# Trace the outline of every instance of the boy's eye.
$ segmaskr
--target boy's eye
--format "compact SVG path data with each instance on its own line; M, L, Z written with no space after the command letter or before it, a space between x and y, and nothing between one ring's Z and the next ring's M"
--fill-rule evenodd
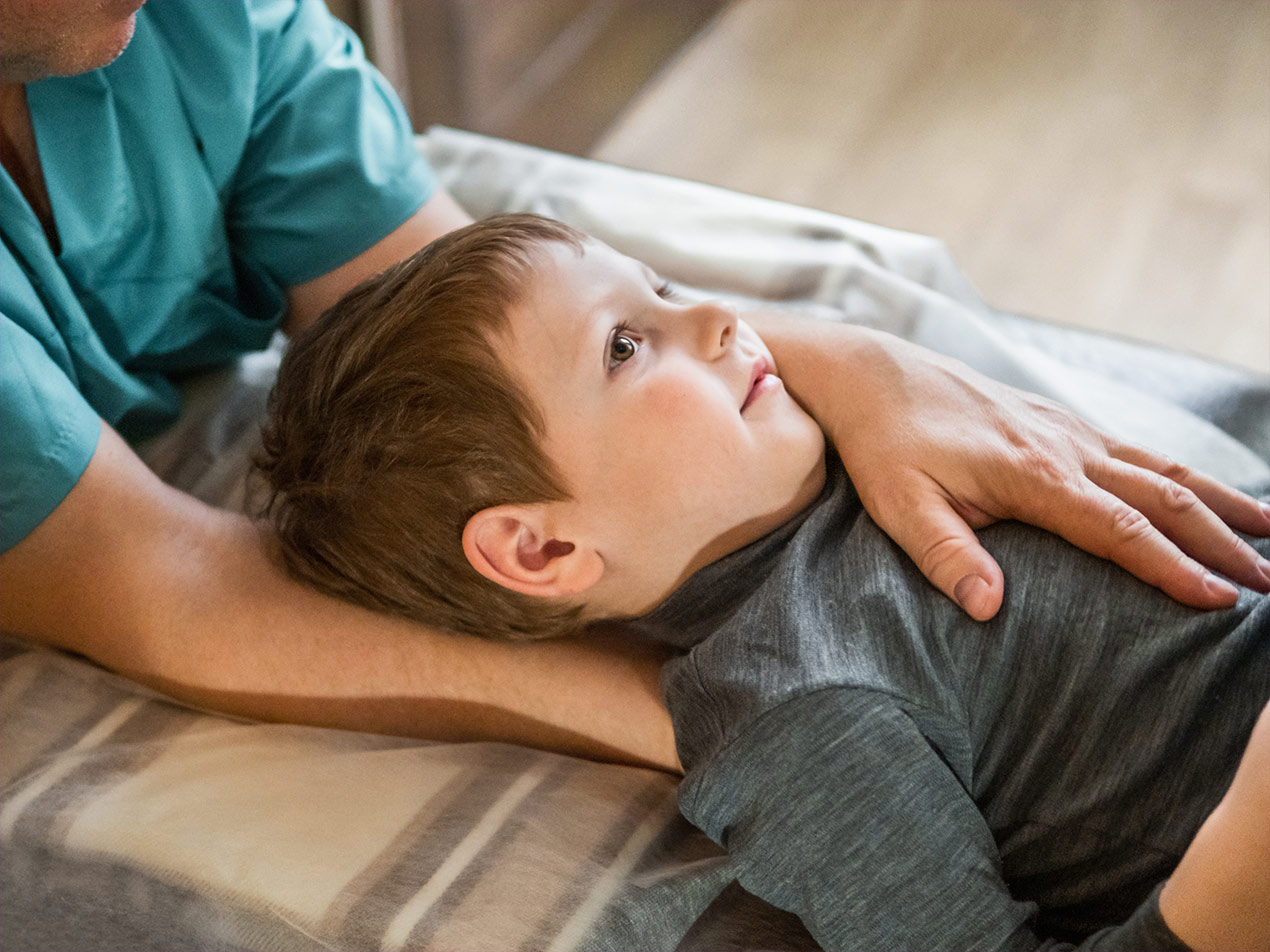
M610 339L608 353L608 366L610 370L632 358L638 351L640 345L638 340L621 328L616 328Z

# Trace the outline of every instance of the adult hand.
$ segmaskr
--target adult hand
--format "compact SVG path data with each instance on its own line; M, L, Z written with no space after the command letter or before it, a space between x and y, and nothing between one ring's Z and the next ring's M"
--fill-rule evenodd
M1258 591L1270 591L1270 564L1231 530L1270 536L1270 508L1248 496L1144 448L1123 443L1095 429L1058 404L994 382L962 364L891 336L855 327L765 316L756 323L776 355L783 378L823 425L836 446L869 514L911 557L930 581L974 618L986 621L999 611L1005 586L1001 569L977 539L973 531L999 519L1017 519L1054 532L1083 549L1114 562L1183 603L1206 610L1234 603L1237 589L1208 568Z

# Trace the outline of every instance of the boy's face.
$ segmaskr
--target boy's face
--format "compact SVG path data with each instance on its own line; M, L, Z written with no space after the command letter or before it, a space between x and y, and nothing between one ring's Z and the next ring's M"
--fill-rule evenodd
M593 546L603 560L604 576L586 600L606 614L631 614L649 610L696 570L768 532L813 501L824 481L824 440L820 428L787 393L764 343L732 310L716 302L690 303L669 292L650 269L598 242L587 241L582 254L562 243L546 243L537 255L537 267L522 300L509 314L509 333L495 344L503 364L518 379L543 413L546 428L544 449L560 470L572 498L561 506L562 538Z

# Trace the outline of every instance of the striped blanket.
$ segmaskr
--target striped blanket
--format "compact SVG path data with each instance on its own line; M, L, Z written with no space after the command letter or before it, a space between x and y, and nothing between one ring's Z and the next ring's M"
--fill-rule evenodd
M0 665L0 947L6 950L561 949L801 949L815 946L796 920L749 897L733 881L725 854L677 816L675 782L666 775L497 744L440 744L322 729L244 722L184 707L75 657L5 638ZM1180 355L995 312L983 304L937 241L799 208L437 128L420 140L448 188L475 215L531 209L578 225L682 283L753 307L774 302L810 316L867 323L953 355L994 376L1064 401L1102 427L1161 448L1240 486L1265 482L1270 454L1270 386L1265 378ZM242 506L245 468L281 344L193 386L181 426L142 452L164 478L212 503Z

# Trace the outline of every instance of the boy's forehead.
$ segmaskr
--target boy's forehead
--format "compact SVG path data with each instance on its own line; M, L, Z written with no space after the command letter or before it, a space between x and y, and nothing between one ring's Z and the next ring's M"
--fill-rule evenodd
M641 263L619 252L606 243L594 237L586 236L579 246L558 241L550 241L543 248L556 269L568 280L580 281L599 278L617 279L645 269Z
M550 242L540 249L537 266L531 269L522 302L523 316L534 322L569 323L577 324L607 316L623 289L653 272L641 263L621 254L597 239L588 238L581 247L558 242Z
M560 376L579 366L590 346L596 327L605 311L610 290L616 286L618 274L611 265L618 258L608 247L589 241L581 248L553 240L536 249L535 259L518 300L509 310L506 331L507 343L514 345L514 362L521 373L533 376L535 369L546 372L550 367L555 382L560 383Z

